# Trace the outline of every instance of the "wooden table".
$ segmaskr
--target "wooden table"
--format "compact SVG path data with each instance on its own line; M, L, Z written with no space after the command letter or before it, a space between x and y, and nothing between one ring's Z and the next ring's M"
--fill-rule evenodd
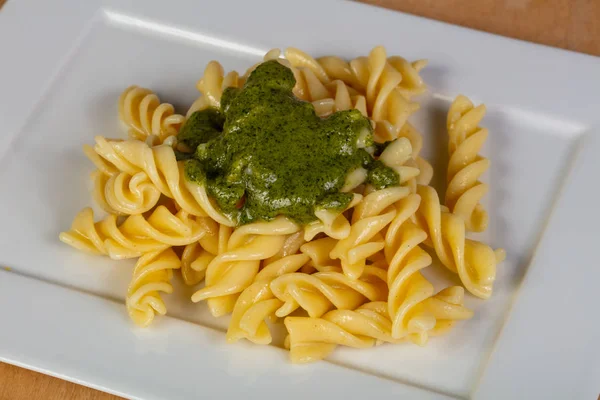
M600 0L412 0L362 0L367 3L448 22L489 32L543 44L600 56ZM62 400L75 399L96 400L119 399L117 397L44 375L5 364L0 363L0 400ZM1 8L6 0L0 0Z

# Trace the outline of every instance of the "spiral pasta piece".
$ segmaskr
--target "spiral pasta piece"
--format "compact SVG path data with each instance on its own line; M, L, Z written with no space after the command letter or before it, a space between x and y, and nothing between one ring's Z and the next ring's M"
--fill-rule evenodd
M457 321L463 320L467 320L473 317L473 312L464 306L464 288L460 286L451 286L440 291L434 296L423 301L422 306L422 312L429 314L436 320L436 325L427 334L416 338L421 340L414 340L415 338L410 339L415 343L422 346L426 344L428 336L432 337L444 335L455 325Z
M331 309L353 309L368 301L384 300L387 296L386 271L380 268L366 266L360 279L353 279L344 274L340 268L330 268L325 271L315 273L310 275L302 273L294 273L283 275L272 281L270 286L274 295L285 304L275 312L277 317L284 317L299 308L305 309L310 317L319 317Z
M324 233L328 236L335 239L341 239L345 238L350 234L351 226L344 213L352 208L361 202L362 196L358 194L354 194L353 198L345 209L341 211L335 211L324 209L317 209L315 212L315 216L319 219L308 224L304 228L304 237L305 241L310 241L317 235L320 233Z
M285 242L286 236L297 232L300 228L294 223L283 217L279 217L269 222L258 222L238 227L231 235L227 244L227 250L214 258L206 268L205 287L193 294L192 301L198 302L206 299L210 312L215 316L220 316L232 311L239 294L252 283L259 269L261 261L277 254Z
M118 170L133 175L143 171L162 194L176 201L177 205L190 214L202 217L209 216L216 221L225 225L232 226L235 224L231 220L219 212L208 195L205 188L185 178L185 174L183 162L177 162L172 146L163 145L151 147L146 143L137 140L117 141L110 141L101 136L97 136L94 151L102 158L110 163Z
M400 341L391 337L391 322L387 313L387 304L381 300L364 304L354 310L333 310L327 313L320 318L300 317L286 317L284 323L289 335L285 343L290 352L290 358L293 363L304 363L317 361L326 358L338 345L342 345L355 348L368 348L383 342L395 343Z
M332 80L339 80L350 86L359 92L365 94L370 117L378 124L385 121L395 128L395 139L399 129L403 126L407 118L419 108L418 104L409 101L410 96L425 91L425 85L417 72L425 66L426 62L420 61L412 64L400 57L388 57L384 48L379 46L373 49L367 57L359 57L349 62L345 61L338 57L323 57L318 60L319 64Z
M325 237L319 239L313 240L304 244L299 248L301 252L309 257L310 261L308 261L306 266L312 268L308 271L315 271L313 270L323 271L325 268L330 267L341 268L341 264L339 259L332 259L329 255L338 242L337 240L329 237Z
M414 96L425 92L426 86L419 74L422 69L427 65L427 60L418 60L413 62L409 62L400 56L391 56L387 60L391 67L395 69L402 77L401 81L395 88L408 99ZM363 69L357 68L339 57L335 56L326 56L317 59L318 63L326 72L331 79L338 79L351 86L357 89L366 88L365 82L368 80L367 74ZM381 53L382 47L380 46L375 49Z
M369 193L355 209L352 218L352 226L349 236L338 241L330 253L330 257L334 259L340 259L343 273L353 280L361 276L366 266L367 258L382 250L384 246L383 240L372 240L379 233L392 221L396 214L395 208L390 206L403 197L409 194L408 188L402 187L393 187Z
M392 321L392 336L397 339L404 337L417 344L424 345L433 331L439 331L441 326L450 325L456 320L471 318L472 313L462 306L462 287L450 287L441 292L432 300L434 289L432 285L421 275L420 270L432 264L432 258L419 246L428 238L425 231L413 223L411 218L419 208L421 198L416 194L412 194L396 203L398 214L387 230L385 239L386 245L384 251L386 261L389 267L387 273L389 291L388 302L388 312ZM431 303L439 305L446 293L453 293L457 295L451 314L442 315L438 312L431 312ZM443 318L445 322L440 322L437 318Z
M215 221L207 217L205 220L207 228L206 234L197 241L187 245L184 247L181 258L181 271L184 282L188 285L194 285L204 280L207 266L213 260L215 256L225 251L226 243L231 232L231 228L223 225L220 225Z
M478 297L488 299L491 295L496 274L496 266L503 258L504 253L502 249L495 251L483 243L465 238L465 223L461 218L451 213L442 210L437 192L429 186L419 186L417 191L421 198L421 204L416 214L416 220L419 227L428 233L429 239L424 243L434 249L442 264L452 271L458 274L461 281L468 291Z
M392 322L388 313L389 305L381 300L364 304L354 310L334 310L330 311L319 318L303 317L286 317L284 323L288 332L288 336L285 341L285 346L290 350L290 358L293 363L304 363L317 361L326 358L339 345L357 348L367 348L384 343L399 343L408 339L420 345L426 344L417 337L405 336L401 338L395 338L392 334ZM447 333L457 320L472 318L472 312L463 307L464 289L455 286L443 290L434 296L425 300L422 307L423 311L431 316L436 322L428 333L432 336L437 336Z
M392 321L392 336L397 339L407 336L417 339L425 334L435 326L436 321L434 317L422 312L422 302L433 295L434 287L421 275L420 270L432 264L432 258L418 246L427 238L427 234L411 222L410 218L419 208L420 198L417 194L412 194L397 203L398 213L390 225L386 233L384 253L388 265L387 280L389 289L388 304L388 312Z
M83 152L98 169L92 173L91 177L93 182L93 197L97 204L109 214L127 215L140 214L150 210L157 204L160 197L160 191L154 186L145 173L139 173L131 174L121 171L114 165L100 156L91 145L83 145Z
M488 186L477 179L489 168L490 161L478 154L487 139L488 130L478 126L485 114L487 108L482 104L476 107L466 96L459 95L450 106L447 119L447 127L449 138L449 153L450 159L448 164L447 179L448 183L446 192L445 203L451 212L464 220L468 231L483 232L488 226L488 216L480 202L481 198L488 192Z
M352 109L356 109L360 111L363 116L367 117L369 116L367 108L366 97L355 90L348 86L340 80L335 80L325 86L328 92L327 97L314 95L311 101L315 109L316 114L321 117L325 117L335 112ZM309 90L309 92L317 92L314 90Z
M291 234L286 237L283 245L279 251L273 256L269 258L264 261L265 265L270 264L280 259L297 253L305 242L304 238L304 234L301 229L298 232Z
M223 91L228 87L241 87L244 82L236 71L231 71L225 75L222 65L216 61L210 61L205 68L203 77L197 82L196 87L201 94L190 107L185 115L187 119L192 113L209 107L220 108L220 102Z
M340 259L344 273L353 279L360 277L366 264L366 259L384 249L384 240L372 240L379 233L396 217L396 209L392 205L409 194L410 188L403 186L396 186L372 192L366 195L361 203L356 206L352 215L352 225L348 236L338 241L329 256L334 259ZM411 147L409 141L401 137L389 145L380 157L381 161L398 172L402 183L411 179L419 173L418 169L407 167L403 165L411 156Z
M421 173L421 170L417 167L415 162L411 159L413 152L412 146L409 139L401 137L395 140L390 144L386 148L378 159L387 166L395 170L400 178L400 184L409 187L412 192L416 192L416 186Z
M160 198L160 192L143 171L132 175L122 172L110 176L98 170L91 174L94 185L93 194L94 199L107 213L122 215L131 215L144 213L155 207Z
M144 141L148 139L152 142L163 143L167 138L176 136L180 128L185 121L185 117L175 113L174 107L170 104L166 103L161 103L157 95L150 90L133 85L127 88L121 95L119 99L119 118L129 129L129 134L130 138Z
M228 342L234 342L244 338L258 344L268 344L273 340L265 320L273 316L276 310L284 304L272 294L270 287L271 281L280 276L298 271L310 258L300 253L286 256L273 262L266 264L260 272L256 275L252 284L241 293L235 304L226 337Z
M336 111L356 108L375 122L374 140L381 143L401 137L405 137L409 139L413 148L413 156L421 172L418 180L418 184L429 184L433 175L433 167L419 155L422 145L422 136L406 119L419 108L418 104L408 101L412 96L422 93L426 88L418 72L426 65L425 59L410 63L400 56L387 57L385 49L380 46L373 49L368 57L359 57L348 63L338 57L324 57L317 60L321 69L317 69L312 63L307 63L308 67L295 74L298 83L295 94L302 99L312 102L318 115L324 116ZM322 75L321 68L333 82L316 78Z
M85 208L75 217L70 230L59 235L61 241L75 248L89 253L107 255L113 259L121 259L138 257L147 252L162 250L171 246L183 246L197 241L206 234L207 229L204 218L193 220L183 209L176 214L171 213L165 206L158 206L147 219L144 215L131 215L121 225L117 225L117 215L111 215L98 222L94 223L94 216L91 208Z
M170 247L165 250L160 250L147 253L142 256L136 264L131 281L129 285L126 301L126 307L131 320L138 325L142 327L146 327L153 321L155 314L166 315L166 307L161 297L160 293L172 293L173 288L170 282L172 278L174 269L180 268L180 260Z

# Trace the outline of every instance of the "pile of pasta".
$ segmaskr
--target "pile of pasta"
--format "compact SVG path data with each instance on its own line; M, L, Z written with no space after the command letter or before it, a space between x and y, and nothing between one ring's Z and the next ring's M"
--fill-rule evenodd
M336 111L356 108L372 120L376 142L391 141L379 158L400 173L401 185L378 190L362 183L352 189L355 198L343 212L316 211L316 221L303 227L284 217L237 227L219 211L202 186L186 180L182 161L176 161L177 133L187 119L150 90L132 85L119 98L119 118L128 128L128 140L96 137L94 146L84 146L84 152L97 168L92 174L94 199L108 215L96 221L90 207L77 214L70 230L60 234L61 240L77 249L116 260L138 258L126 296L126 308L134 323L147 327L156 316L167 313L162 295L171 293L174 270L180 270L185 284L199 286L190 300L205 303L214 317L232 314L226 338L230 343L243 339L264 345L272 342L270 325L282 320L288 334L284 342L293 362L308 362L325 358L339 345L363 349L384 343L412 342L423 346L430 337L447 333L457 321L469 319L474 314L464 306L464 289L483 300L491 296L498 263L504 259L504 251L467 237L467 233L485 231L489 217L480 202L489 187L478 180L489 166L489 160L478 154L487 137L487 130L478 126L486 111L483 105L476 106L465 96L458 96L450 106L447 119L449 162L447 170L447 190L443 198L429 185L434 169L420 155L422 136L407 118L420 108L413 98L427 89L419 73L426 61L410 62L399 56L388 57L384 48L376 47L368 55L348 61L332 56L316 59L295 48L268 51L264 60L276 59L293 70L297 82L294 92L297 97L313 104L318 115L324 117ZM200 95L186 114L208 107L219 107L224 87L241 87L254 67L242 75L234 71L226 74L219 62L211 61L197 84ZM463 283L437 292L420 271L432 265L432 255Z

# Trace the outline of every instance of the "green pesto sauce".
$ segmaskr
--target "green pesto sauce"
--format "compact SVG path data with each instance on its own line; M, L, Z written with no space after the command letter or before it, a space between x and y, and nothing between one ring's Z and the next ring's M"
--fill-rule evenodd
M259 220L270 220L279 215L285 215L301 224L306 224L316 219L315 208L343 210L352 198L352 194L340 192L349 173L360 167L367 169L369 182L379 189L398 184L399 178L396 172L373 158L372 128L369 120L356 110L339 111L324 119L317 116L312 104L298 99L291 93L296 81L290 69L275 61L266 61L253 71L243 88L228 88L223 92L220 110L208 109L194 112L182 128L178 140L191 149L196 149L194 154L178 154L178 159L186 159L186 174L188 179L206 186L208 194L215 200L222 212L241 225Z

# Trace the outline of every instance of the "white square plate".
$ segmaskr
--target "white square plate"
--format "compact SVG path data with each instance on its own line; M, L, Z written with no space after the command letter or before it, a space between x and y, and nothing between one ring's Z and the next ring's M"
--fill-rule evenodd
M250 397L320 398L345 393L360 397L427 399L452 397L492 399L533 398L556 399L595 398L600 388L600 316L597 290L600 274L597 251L600 225L598 176L600 166L600 96L600 59L534 45L358 4L311 0L292 3L262 0L239 2L77 0L10 0L0 14L0 192L0 265L12 268L0 271L0 360L36 370L127 397L150 399L245 396ZM469 297L466 304L477 313L445 337L435 338L424 349L412 345L382 346L369 350L338 349L329 362L293 367L282 349L244 344L226 345L223 333L227 319L213 320L203 306L187 302L191 290L179 285L170 297L169 314L145 331L131 326L122 303L133 264L79 254L58 241L58 232L68 228L75 213L91 202L88 179L92 166L81 153L82 144L92 142L95 135L117 136L117 95L131 83L151 88L183 113L197 95L194 85L208 60L217 59L228 69L245 70L271 48L293 46L317 56L334 54L349 58L365 54L377 43L408 59L429 58L430 64L422 73L430 89L413 121L422 131L437 172L445 168L437 154L445 152L444 119L451 98L462 92L489 107L484 124L491 132L484 154L493 162L486 179L492 188L487 197L491 230L484 238L495 247L505 247L509 257L500 267L493 298L486 302Z

